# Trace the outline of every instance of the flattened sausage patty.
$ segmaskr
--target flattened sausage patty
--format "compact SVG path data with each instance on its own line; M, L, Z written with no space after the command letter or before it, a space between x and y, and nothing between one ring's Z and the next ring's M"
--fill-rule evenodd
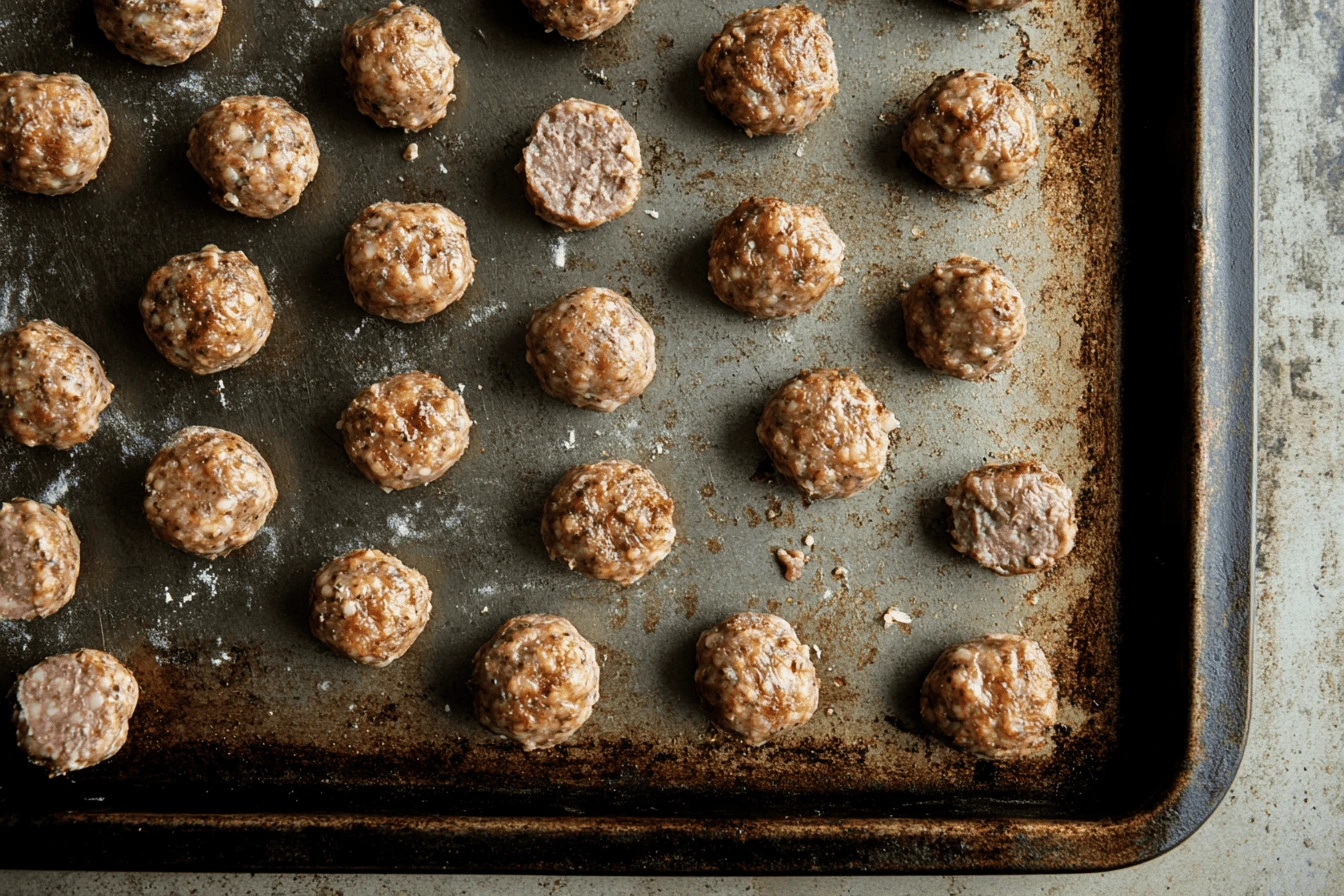
M792 626L780 617L762 613L739 613L724 620L702 633L696 647L697 668L695 674L695 686L716 724L757 747L808 721L816 711L819 698L818 680L806 646L801 644Z
M100 413L110 404L113 388L95 351L70 331L48 320L31 321L0 336L0 425L13 438L25 445L66 449L89 440L98 430Z
M0 505L0 619L28 619L51 616L74 596L80 569L80 543L68 514L63 508L50 506L25 498L17 498Z
M932 370L970 381L980 381L1005 368L1026 333L1025 308L1021 296L1003 271L997 266L966 255L961 255L935 266L931 272L918 280L902 298L907 340L912 351Z
M824 213L817 206L792 204L776 198L749 197L715 225L709 253L709 279L716 296L727 305L757 318L790 317L810 310L832 286L842 284L841 269L845 246L830 226Z
M91 88L84 80L73 74L40 75L24 71L0 73L0 184L25 192L49 195L62 195L78 191L95 178L110 146L111 136L106 112Z
M310 627L313 635L336 651L361 664L383 667L405 654L425 628L430 616L432 595L426 577L393 556L377 550L359 549L331 560L316 575L310 588Z
M347 455L363 474L386 492L427 484L440 478L462 457L469 443L469 431L472 423L461 395L448 387L438 376L422 372L412 372L389 377L362 390L345 410L336 426L342 431Z
M527 196L539 217L567 231L591 229L628 213L639 195L641 180L641 152L636 132L615 108L579 99L568 99L547 110L535 123L519 167L525 178Z
M443 118L450 102L454 99L455 67L459 60L445 39L439 20L420 6L403 4L398 0L348 26L344 30L341 58L358 109L381 127L399 127L411 132L428 128Z
M235 96L224 99L198 117L189 135L188 159L207 185L211 199L222 208L256 218L270 219L297 205L305 188L317 173L320 153L308 119L280 98L267 96Z
M53 777L94 765L114 756L127 740L130 719L138 703L139 689L133 674L114 657L96 649L82 649L71 653L48 657L20 675L11 693L18 743L33 763L47 768Z
M527 358L543 389L550 395L581 408L610 412L643 393L656 372L655 335L649 324L624 296L604 288L585 287L570 292L532 314L526 334Z
M946 502L952 509L952 545L957 551L970 555L983 566L1001 575L1027 574L1047 570L1073 550L1077 530L1072 491L1056 473L1035 461L1004 464L990 464L967 473L948 495Z

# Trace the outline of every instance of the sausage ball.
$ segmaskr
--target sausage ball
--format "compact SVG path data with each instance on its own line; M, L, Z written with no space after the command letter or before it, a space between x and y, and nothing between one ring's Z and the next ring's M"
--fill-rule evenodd
M403 655L412 645L426 626L431 612L431 592L425 576L393 556L377 550L354 550L327 563L316 575L310 588L310 629L316 637L334 650L362 664L383 667Z
M549 31L555 31L569 40L584 40L594 38L620 22L636 6L637 0L523 0L524 4L534 19Z
M989 634L977 640L948 647L940 655L921 686L920 713L923 721L956 747L986 759L997 760L1020 758L1044 748L1047 734L1056 721L1058 689L1050 664L1037 642L1017 634Z
M0 619L27 619L50 616L66 604L74 595L80 568L80 542L64 508L48 506L26 498L16 498L11 502L0 504Z
M545 393L581 408L610 412L643 393L656 373L655 334L647 322L625 297L605 288L584 287L570 292L532 314L526 334L527 358Z
M18 743L33 763L47 768L53 777L94 765L113 757L127 740L130 719L138 703L139 689L133 674L112 655L93 649L81 649L75 652L48 657L20 675L11 693Z
M897 420L854 372L848 369L804 370L780 387L767 403L757 427L757 435L778 472L810 498L848 497L872 485L885 467L889 446L889 434L900 426Z
M94 0L94 11L99 28L121 53L147 65L167 66L183 62L206 47L215 37L224 12L222 0Z
M146 472L144 511L154 535L178 549L212 560L228 554L250 542L260 530L279 496L271 469L257 449L237 434L209 427L195 426L180 430L155 456Z
M0 73L0 184L25 192L49 195L62 195L78 191L94 179L107 153L111 139L107 114L90 86L74 74L39 75L24 71Z
M341 58L358 109L381 127L399 127L409 131L425 130L444 117L448 105L454 98L455 66L459 61L444 37L439 20L420 6L403 4L396 1L348 26L344 30Z
M832 286L842 284L841 267L846 247L830 226L824 213L816 206L791 204L776 198L751 197L743 201L714 227L709 254L709 279L716 296L728 306L757 318L791 317L810 310Z
M468 445L471 421L461 394L448 388L441 378L424 372L413 372L394 376L374 384L361 391L343 413L337 425L342 432L347 455L362 473L386 492L428 484L440 478L462 457Z
M801 4L749 10L728 21L698 60L705 97L750 137L769 134L795 134L816 121L838 93L838 72L831 39L826 30L826 20Z
M633 206L640 192L642 162L639 142L635 131L618 111L608 106L579 99L568 99L548 109L535 123L518 169L525 177L527 198L540 218L567 231L591 229L626 214Z
M1050 568L1073 550L1077 530L1072 491L1056 473L1035 461L1004 464L990 464L967 473L948 495L945 502L952 508L952 547L960 553L968 554L984 567L1004 576L1041 572Z
M985 73L956 70L935 80L911 106L901 144L917 168L946 189L953 191L993 189L1022 180L1037 160L1040 146L1036 128L1034 109L1024 95L1010 82Z
M770 614L745 612L731 616L702 633L696 645L697 668L694 677L696 688L717 725L741 737L748 745L759 746L808 721L818 708L819 684L807 647L801 644L792 626L786 620Z
M198 117L189 135L188 159L207 185L211 199L223 208L256 218L272 218L295 206L318 170L319 150L308 119L280 98L264 96L235 96L223 100Z
M650 471L627 460L608 460L571 468L550 493L542 511L542 537L549 556L590 577L613 581L625 587L639 580L670 552L677 534L673 521L674 502Z
M99 357L93 349L68 330L48 320L30 322L0 336L0 426L15 439L25 445L66 449L89 440L98 430L100 414L110 403L113 386L106 375Z
M261 350L270 334L274 318L273 305L259 269L241 252L224 252L215 245L206 245L200 252L175 256L151 275L139 304L146 334L164 357L174 365L197 375L213 374L242 365Z
M371 314L406 323L423 321L460 299L473 279L476 262L469 246L465 221L448 209L435 203L401 203L383 201L365 208L348 228L344 244L344 269L356 303Z
M474 655L472 680L476 717L488 730L516 741L526 751L552 748L570 738L589 718L599 697L600 672L595 649L566 618L540 614L511 618Z
M980 381L1005 368L1026 333L1025 308L1021 296L1003 271L995 265L966 255L960 255L934 267L931 272L918 280L902 298L907 341L912 351L932 370L966 380Z

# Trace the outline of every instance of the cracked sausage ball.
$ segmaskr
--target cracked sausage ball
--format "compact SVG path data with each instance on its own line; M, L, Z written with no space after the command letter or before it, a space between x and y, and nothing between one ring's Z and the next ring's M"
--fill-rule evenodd
M939 656L921 686L920 713L923 721L956 747L983 758L997 760L1020 758L1041 750L1057 716L1058 689L1050 664L1038 643L1019 634L989 634L977 640L948 647Z
M527 198L540 218L567 231L591 229L625 214L632 208L640 192L642 162L639 141L635 131L615 108L572 97L550 108L536 120L518 170L524 175Z
M308 119L280 98L265 96L234 96L224 99L198 117L189 135L188 159L207 185L211 199L222 208L256 218L270 219L295 206L318 170L319 150Z
M907 341L912 351L932 370L965 380L980 381L1005 368L1026 333L1025 308L1021 296L1003 271L995 265L966 255L961 255L935 266L931 272L918 280L902 298Z
M639 580L670 552L677 534L673 521L674 503L650 471L627 460L608 460L571 468L550 493L542 511L542 537L549 556L590 577L613 581L625 587Z
M399 127L409 131L422 131L442 119L450 102L454 99L455 67L460 60L447 43L438 19L420 6L403 4L396 1L348 26L344 30L341 58L358 109L381 127Z
M405 654L424 629L430 617L432 596L427 580L421 573L382 551L365 549L352 551L327 563L316 575L310 588L310 629L316 637L334 650L361 664L383 667Z
M911 105L901 146L919 170L950 191L993 189L1022 180L1037 160L1040 148L1033 106L1013 84L992 75L958 69L935 80Z
M260 452L242 437L227 431L194 425L178 432L154 457L145 476L144 512L155 536L178 549L212 560L224 556L253 541L279 497L272 471Z
M555 31L569 40L584 40L594 38L620 22L635 6L638 0L523 0L524 4L534 19L549 31Z
M588 720L599 697L600 672L595 649L568 620L558 616L541 614L516 617L505 622L492 638L476 652L473 663L472 683L476 716L488 730L516 741L526 751L552 748L568 739Z
M967 473L948 495L946 502L952 509L952 547L959 552L971 556L981 565L1001 575L1027 574L1047 570L1068 555L1073 548L1077 530L1072 491L1056 473L1034 461L1003 464L990 464Z
M648 323L624 296L604 288L585 287L570 292L532 314L526 334L527 358L545 393L581 408L610 412L643 393L656 373L655 334Z
M206 47L215 37L224 12L222 0L94 0L94 11L99 28L121 53L147 65L167 66L183 62Z
M176 366L197 375L213 374L242 365L260 351L270 335L275 312L261 272L242 251L224 252L214 245L206 245L200 252L175 256L151 275L139 304L146 334L164 357Z
M0 336L0 426L21 444L66 449L89 440L98 430L100 413L110 404L113 388L95 351L70 331L48 320L29 322Z
M80 569L80 543L68 514L63 508L42 504L26 498L14 498L11 502L0 504L0 619L28 619L51 616L74 596Z
M750 137L769 134L795 134L817 120L839 91L838 74L832 41L826 30L826 20L800 4L748 10L728 21L699 59L698 66L706 98Z
M805 370L779 388L767 403L757 427L757 435L778 472L812 499L848 497L870 486L884 470L889 450L889 434L900 426L897 420L854 372L848 369Z
M817 206L792 204L776 198L751 197L743 201L714 227L709 254L709 279L716 296L728 306L757 318L789 317L811 310L830 288L842 284L841 269L845 246L830 226L824 213Z
M441 378L424 372L411 372L390 377L362 390L343 413L337 425L342 432L347 455L362 473L386 492L428 484L440 478L462 457L468 445L471 421L461 394L448 388Z
M33 763L47 768L53 777L94 765L113 757L127 740L130 719L138 703L139 689L133 674L112 655L93 649L81 649L72 653L47 657L20 675L11 693L18 744Z
M356 303L370 313L405 323L422 322L461 298L473 279L476 261L471 253L465 221L448 209L435 203L404 203L383 201L365 208L347 230L343 253L346 276Z
M62 195L76 192L93 180L106 156L111 140L107 114L91 87L81 78L72 74L40 75L24 71L0 73L0 184L25 192L49 195Z
M697 690L716 724L742 738L748 745L759 746L808 721L817 709L819 697L818 680L806 646L801 644L792 626L782 618L770 614L745 612L731 616L702 633L696 645L697 667L694 678Z

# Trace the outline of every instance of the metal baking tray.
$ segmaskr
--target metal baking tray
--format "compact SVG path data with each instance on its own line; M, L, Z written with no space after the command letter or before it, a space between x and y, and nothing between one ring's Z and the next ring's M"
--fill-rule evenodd
M96 182L69 198L0 194L0 324L51 316L99 350L117 390L96 439L66 454L0 443L0 490L66 505L85 543L77 598L51 619L0 625L0 682L49 654L93 645L126 660L143 687L129 742L112 762L54 781L9 751L0 763L0 864L11 866L290 869L358 868L621 872L834 872L1106 869L1171 849L1213 811L1239 764L1247 717L1253 490L1254 9L1251 0L1156 5L1112 0L1042 0L1014 13L972 16L941 0L815 0L835 39L842 86L833 108L800 137L746 139L702 100L694 63L711 35L746 3L645 0L622 25L589 44L543 34L515 0L426 0L460 57L458 99L429 134L376 129L350 102L338 60L340 28L374 5L364 0L230 0L218 40L190 63L160 71L124 59L101 37L83 0L11 0L0 13L0 68L76 72L91 82L111 115L112 150ZM997 630L1023 631L1042 642L1061 680L1061 721L1048 756L1024 763L985 763L937 744L918 726L916 688L946 643ZM508 615L561 612L600 647L603 696L590 723L565 747L531 756L491 737L473 721L466 684L471 653ZM770 476L752 429L765 398L801 366L853 366L903 422L885 476L858 497L810 504ZM139 512L141 475L157 446L186 424L220 425L254 441L273 465L282 498L260 538L233 557L207 564L154 541ZM934 75L960 66L992 71L1031 90L1047 153L1026 183L985 197L948 195L921 177L898 150L903 111ZM711 224L751 192L820 204L847 245L846 280L814 313L786 322L750 322L717 303L704 280ZM752 607L780 613L821 650L822 712L795 735L753 750L717 734L696 704L691 679L696 634L725 615ZM169 257L211 243L246 251L264 272L278 305L274 336L256 360L222 376L195 379L163 362L142 333L135 303L149 273ZM679 539L671 557L627 590L580 577L547 560L537 531L542 497L568 466L610 455L647 464L676 498ZM466 298L424 325L404 326L363 315L350 299L338 257L345 226L364 205L384 199L441 201L466 218L479 267ZM634 212L593 232L564 235L533 216L513 168L534 117L569 95L618 106L641 135L647 178ZM522 334L530 309L582 284L625 291L658 331L659 373L643 398L608 416L574 409L544 396L525 363ZM1045 576L997 578L949 550L942 497L951 482L988 459L1038 456L1072 483L1080 504L1079 548ZM1031 328L1012 372L979 386L930 375L904 348L897 300L902 284L963 250L1002 264L1027 297ZM215 208L184 156L189 125L213 101L238 93L280 94L313 120L322 166L297 209L268 222ZM419 367L461 384L475 424L469 455L433 486L385 496L346 461L333 424L356 390L382 376ZM356 545L389 549L429 576L436 606L428 629L406 657L379 671L334 656L306 632L306 585L321 562ZM786 584L770 553L815 538L804 581ZM889 605L914 617L908 628L881 623Z

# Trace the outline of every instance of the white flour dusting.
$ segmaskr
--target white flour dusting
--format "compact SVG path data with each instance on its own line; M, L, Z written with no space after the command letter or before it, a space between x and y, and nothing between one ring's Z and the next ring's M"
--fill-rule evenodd
M565 237L561 236L556 238L556 240L552 247L552 261L555 267L564 269L567 261L567 249Z
M471 327L488 319L507 309L507 303L502 301L474 310L464 325Z
M61 501L78 482L77 476L71 470L64 470L57 477L39 496L38 500L43 504L54 505Z

